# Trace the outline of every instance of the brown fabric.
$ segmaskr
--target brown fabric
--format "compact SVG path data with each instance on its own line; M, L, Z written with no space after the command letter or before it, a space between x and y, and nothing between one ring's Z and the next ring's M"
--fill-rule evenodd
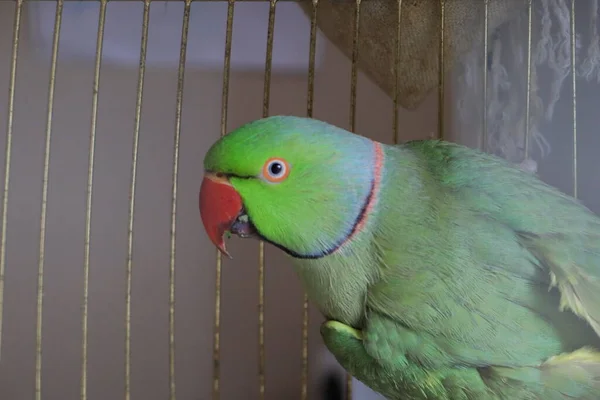
M399 104L406 109L414 109L422 102L429 92L437 86L439 81L439 50L441 22L440 0L402 0L401 20L400 59L398 90ZM361 70L392 98L394 94L394 49L396 45L398 13L398 0L362 0L360 10L360 31L358 65ZM458 57L473 46L483 42L484 0L445 0L445 24L444 29L445 57L444 70L448 71ZM355 10L355 0L320 0L318 4L317 25L327 38L348 57L352 58ZM488 15L488 28L490 32L517 12L521 12L526 4L527 0L489 0ZM300 1L301 6L308 15L312 16L312 0Z

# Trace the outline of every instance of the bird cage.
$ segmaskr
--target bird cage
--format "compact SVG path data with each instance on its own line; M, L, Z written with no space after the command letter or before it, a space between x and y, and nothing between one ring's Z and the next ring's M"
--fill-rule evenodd
M318 330L323 318L311 305L282 253L261 242L231 241L233 260L222 258L209 243L200 223L197 201L204 153L217 138L243 123L269 115L288 114L318 118L385 143L437 137L480 148L510 160L600 212L600 181L595 176L594 154L600 146L596 105L600 80L600 37L598 33L598 0L420 0L197 1L19 0L0 2L0 120L2 124L3 184L0 240L0 400L101 399L150 400L259 399L338 399L324 394L324 380L332 373L345 385L344 398L375 399L379 397L357 381L347 378L323 344Z

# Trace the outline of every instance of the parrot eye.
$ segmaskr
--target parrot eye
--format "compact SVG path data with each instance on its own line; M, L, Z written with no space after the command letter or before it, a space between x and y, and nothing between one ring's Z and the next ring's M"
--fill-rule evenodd
M286 179L289 174L290 170L289 164L285 160L277 158L270 158L265 164L263 168L263 175L266 180L273 183L277 183L282 181Z
M270 164L269 168L269 172L273 175L279 175L282 171L284 169L283 165L277 162L274 162Z

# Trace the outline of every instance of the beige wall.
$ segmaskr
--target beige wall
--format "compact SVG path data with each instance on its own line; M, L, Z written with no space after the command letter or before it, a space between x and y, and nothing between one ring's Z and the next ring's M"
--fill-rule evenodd
M59 61L52 131L45 270L42 388L44 400L69 400L79 398L85 200L92 93L93 66L91 62L76 64ZM124 391L124 335L128 197L137 71L104 67L101 76L92 221L89 327L89 400L122 399ZM132 327L132 400L168 399L168 279L172 152L175 121L176 69L147 71L141 127L134 245ZM0 371L0 400L33 399L35 356L36 289L39 247L39 221L49 69L49 59L37 59L31 44L25 15L19 58L8 224L4 325ZM200 225L197 198L204 153L219 134L222 74L188 69L186 74L181 141L177 226L176 321L176 368L178 400L203 400L211 397L212 331L214 308L215 253ZM257 242L234 240L229 245L235 260L224 262L222 292L222 399L257 399ZM302 293L298 281L279 251L267 247L266 291L267 399L299 399L301 347L300 339ZM348 128L350 64L338 51L327 45L326 58L316 77L315 116ZM391 143L392 103L373 84L359 76L357 128L361 133ZM262 115L263 74L235 72L232 76L228 128L233 128ZM270 113L306 115L306 76L273 75ZM0 2L0 136L5 136L13 3ZM402 139L424 137L436 130L435 92L417 112L401 112ZM317 332L321 317L313 310L311 316L310 349L311 399L318 399L315 385L324 369L332 364ZM4 155L4 139L0 151Z

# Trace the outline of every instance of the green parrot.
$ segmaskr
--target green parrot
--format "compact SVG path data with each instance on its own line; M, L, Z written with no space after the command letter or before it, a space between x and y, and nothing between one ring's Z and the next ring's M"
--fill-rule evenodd
M465 146L437 140L419 140L397 145L383 144L315 119L275 115L248 123L219 139L206 153L199 202L202 222L210 240L227 256L224 234L259 238L288 254L309 297L326 318L320 330L326 346L349 373L388 399L483 400L529 400L600 399L600 328L600 218L575 200L507 161Z

